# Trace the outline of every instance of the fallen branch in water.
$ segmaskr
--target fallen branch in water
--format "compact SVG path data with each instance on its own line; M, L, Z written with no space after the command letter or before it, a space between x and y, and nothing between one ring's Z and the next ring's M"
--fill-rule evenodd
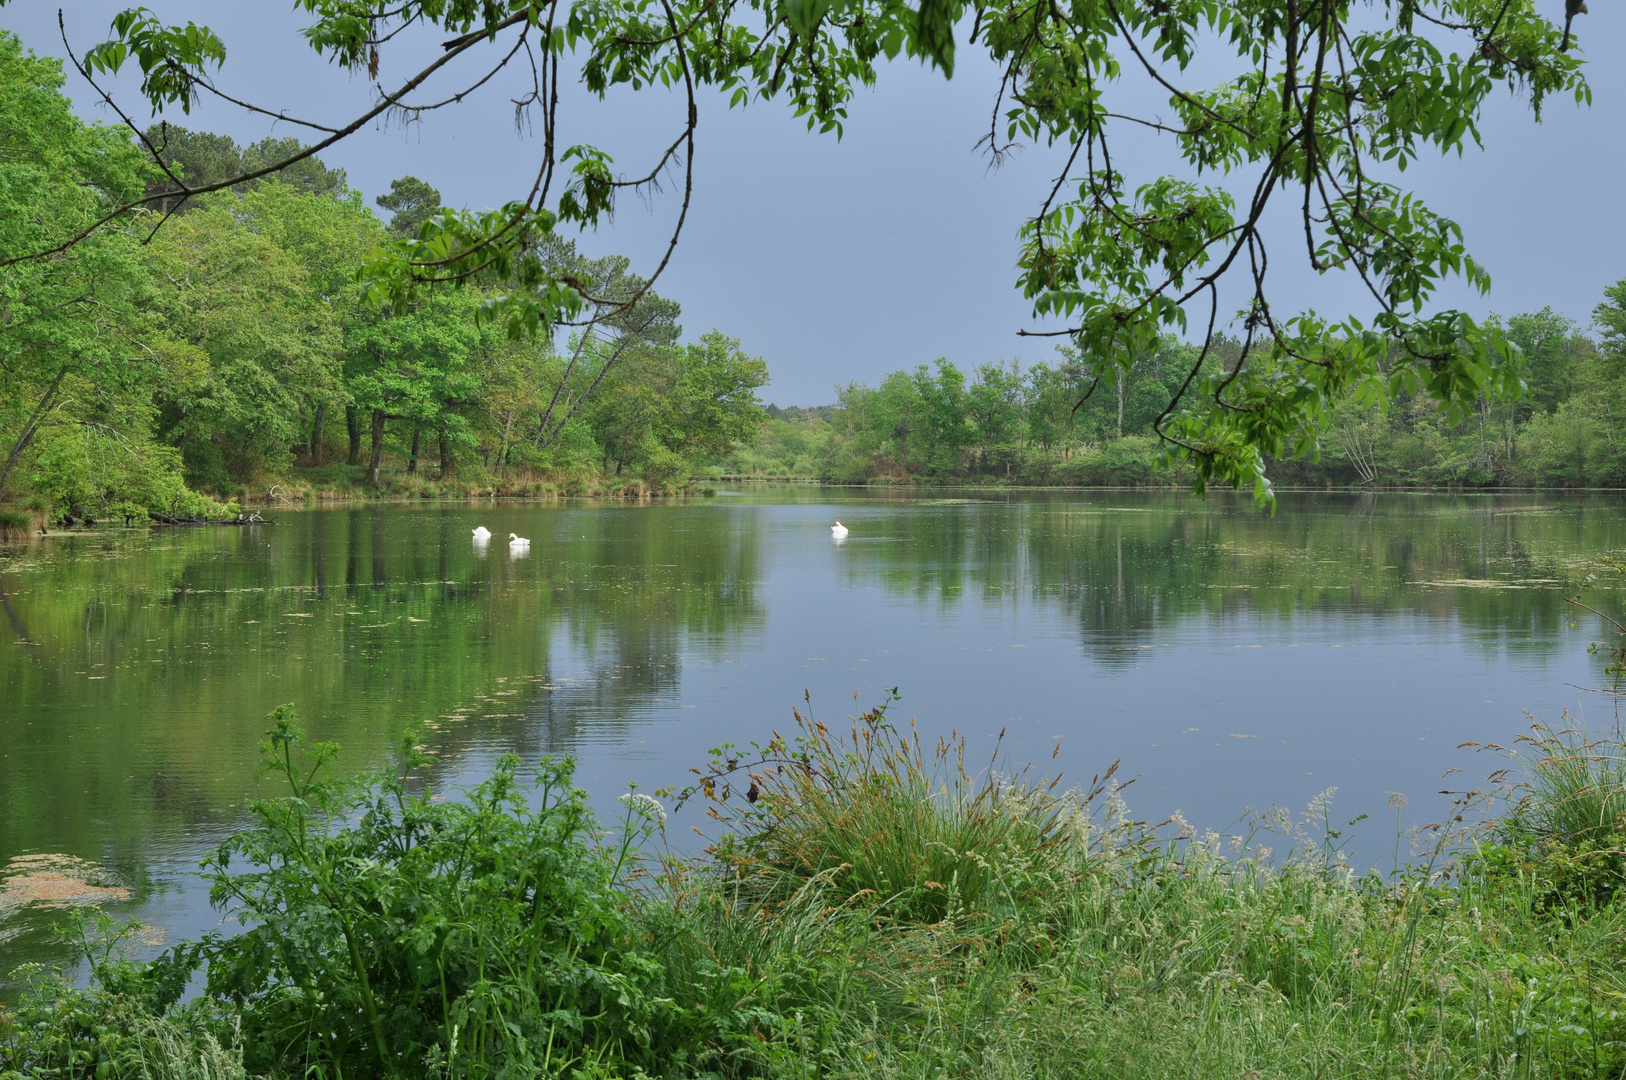
M278 524L273 520L262 518L258 512L240 514L235 518L219 520L196 518L182 518L155 511L149 511L149 516L157 523L176 526L225 525L231 526L266 525Z

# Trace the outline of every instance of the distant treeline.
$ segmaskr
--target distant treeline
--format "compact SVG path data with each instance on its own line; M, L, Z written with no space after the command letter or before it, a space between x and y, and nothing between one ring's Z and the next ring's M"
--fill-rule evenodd
M441 206L439 191L419 179L403 177L375 202L391 215L382 221L337 171L310 157L280 176L194 199L171 198L49 258L0 267L0 498L23 501L40 516L223 516L229 499L303 487L453 494L473 488L536 485L662 489L683 481L696 461L753 438L763 416L755 391L767 381L766 364L717 331L682 345L678 304L647 291L629 311L617 306L644 286L621 257L584 258L566 243L549 243L534 254L580 281L602 302L599 321L558 344L546 333L511 341L498 322L480 315L501 297L476 285L424 292L412 302L379 304L358 273L373 251L393 237L410 239ZM63 95L61 63L25 52L15 35L0 31L0 260L48 251L90 227L112 205L174 188L152 157L124 128L80 121ZM198 184L223 180L298 149L291 139L250 144L169 124L144 133L170 172Z
M770 409L759 438L710 463L714 475L781 476L840 482L960 481L1071 485L1119 485L1175 482L1181 474L1158 467L1164 448L1153 427L1200 356L1197 348L1170 337L1136 361L1127 376L1110 364L1103 370L1071 348L1061 346L1054 361L1024 368L1016 362L982 364L967 372L946 361L888 374L876 387L855 383L839 388L835 405ZM1539 486L1626 487L1626 280L1609 287L1594 313L1597 337L1550 309L1511 317L1500 325L1523 354L1525 393L1513 401L1483 396L1465 419L1450 425L1428 398L1403 392L1385 401L1345 401L1323 419L1306 457L1269 463L1273 480L1288 485ZM1222 337L1203 362L1217 369L1235 363L1242 345Z

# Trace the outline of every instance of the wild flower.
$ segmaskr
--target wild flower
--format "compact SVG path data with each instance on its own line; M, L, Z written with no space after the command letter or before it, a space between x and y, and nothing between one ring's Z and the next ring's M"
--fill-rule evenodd
M661 803L653 797L642 793L630 792L621 795L618 800L625 805L635 814L652 823L659 824L667 821L667 812Z

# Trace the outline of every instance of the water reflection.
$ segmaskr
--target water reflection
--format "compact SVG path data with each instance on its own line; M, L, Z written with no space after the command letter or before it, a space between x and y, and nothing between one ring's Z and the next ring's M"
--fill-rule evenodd
M1016 599L1076 611L1082 643L1101 664L1129 664L1160 632L1198 614L1216 617L1245 614L1284 619L1317 611L1382 615L1406 612L1456 621L1480 633L1552 645L1551 634L1568 616L1564 587L1577 563L1623 544L1622 520L1617 505L1547 504L1533 498L1420 499L1414 496L1288 497L1275 518L1246 512L1229 501L1163 496L1101 498L1100 503L1030 502L1015 504L948 500L864 523L892 544L867 545L842 567L849 583L877 579L893 594L952 607L971 600L988 606Z
M354 510L289 515L275 528L90 535L10 555L0 576L5 624L0 650L0 680L7 688L0 786L6 813L0 856L35 849L99 850L107 843L139 843L175 828L218 820L247 795L262 716L280 701L295 701L316 737L340 741L355 764L376 760L403 728L478 708L500 680L529 676L547 688L556 641L588 668L600 709L670 692L690 636L704 648L748 634L765 616L755 596L757 536L751 520L725 531L680 527L683 515L558 510L569 537L537 546L528 559L479 559L466 545L468 511ZM570 707L582 690L571 681L548 706L527 706L539 717Z

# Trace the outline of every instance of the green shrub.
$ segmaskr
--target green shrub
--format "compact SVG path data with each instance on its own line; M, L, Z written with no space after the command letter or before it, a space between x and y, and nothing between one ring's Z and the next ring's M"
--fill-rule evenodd
M670 449L649 434L638 447L640 475L656 491L667 491L678 485L688 466L686 459L680 454Z
M1126 436L1080 453L1054 465L1051 474L1056 481L1063 484L1086 486L1116 486L1167 481L1167 477L1159 472L1158 458L1159 446L1155 439L1138 436Z
M56 977L30 986L28 1001L9 1016L0 1009L0 1075L10 1078L83 1078L87 1080L247 1080L239 1048L222 1042L201 1012L156 1018L134 1002L97 990L81 990Z
M108 513L114 517L122 519L126 526L147 522L149 518L149 512L147 508L139 503L128 501L122 501L109 504Z
M79 986L62 975L30 964L7 974L24 980L21 1002L12 1011L0 1006L0 1077L40 1077L160 1080L246 1080L233 1022L204 997L177 1008L195 959L196 945L182 946L156 962L140 965L123 958L122 943L142 927L137 921L118 922L101 911L79 911L60 935L75 946L91 975L90 986Z
M241 512L241 505L233 501L223 502L190 489L180 489L162 509L173 516L187 520L219 521L237 517Z

